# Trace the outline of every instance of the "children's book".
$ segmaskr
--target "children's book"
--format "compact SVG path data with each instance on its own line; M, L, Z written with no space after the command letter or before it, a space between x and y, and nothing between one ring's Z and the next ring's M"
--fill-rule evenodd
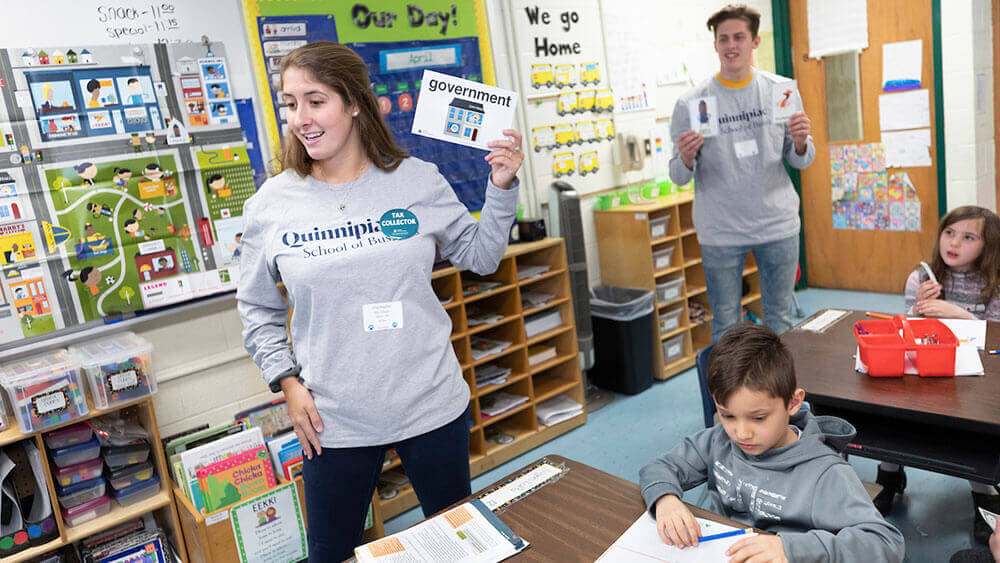
M276 485L273 467L269 458L267 447L263 445L200 468L196 473L204 501L204 512L209 513L260 494Z
M253 428L180 453L178 473L180 480L179 484L197 510L204 512L204 502L200 485L198 481L197 470L230 457L265 445L260 428Z
M270 452L270 456L276 473L280 473L288 480L294 479L301 471L302 459L303 455L301 445L297 437L292 431L275 437L268 441L267 445Z
M242 423L244 428L260 427L266 440L286 431L293 426L289 416L285 399L283 398L271 402L256 406L238 413L234 417L237 422Z

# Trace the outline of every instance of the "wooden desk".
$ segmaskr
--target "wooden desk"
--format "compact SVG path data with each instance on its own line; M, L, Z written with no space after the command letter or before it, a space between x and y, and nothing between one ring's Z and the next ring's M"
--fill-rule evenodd
M638 485L583 464L557 455L547 455L547 459L556 464L564 463L569 470L562 479L547 485L509 506L498 514L500 519L532 545L510 560L520 561L594 561L632 525L645 509ZM747 525L694 506L688 505L695 516L742 528ZM461 502L470 500L533 465L536 461L520 469L477 492Z
M855 322L867 318L864 312L853 311L821 334L799 329L798 325L781 336L794 358L799 386L805 389L807 399L817 414L838 416L851 422L858 429L858 436L847 448L848 453L988 483L1000 482L1000 357L981 352L985 375L972 377L926 378L908 375L901 378L874 378L854 371L856 343L852 330ZM990 322L987 329L987 349L1000 349L1000 323Z

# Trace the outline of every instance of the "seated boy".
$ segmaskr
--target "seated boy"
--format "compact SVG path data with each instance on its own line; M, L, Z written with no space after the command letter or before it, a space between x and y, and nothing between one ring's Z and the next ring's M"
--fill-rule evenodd
M712 511L778 535L757 535L739 541L727 552L733 562L754 561L821 561L854 562L903 561L904 537L877 512L852 468L839 454L856 433L852 425L841 419L800 411L805 392L796 386L794 363L788 350L773 331L761 325L743 324L726 331L710 354L707 381L722 423L695 433L671 450L648 464L639 472L642 496L656 520L659 534L666 543L683 547L697 544L700 529L693 515L680 500L683 491L707 482Z

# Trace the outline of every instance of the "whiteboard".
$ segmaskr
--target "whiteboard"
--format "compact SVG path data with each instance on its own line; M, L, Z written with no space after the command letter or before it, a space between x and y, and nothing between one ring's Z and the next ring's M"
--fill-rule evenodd
M36 2L16 0L0 0L0 47L41 47L56 44L66 46L85 45L144 44L162 42L199 41L204 34L212 42L221 42L225 45L231 70L230 75L236 97L253 98L259 139L265 139L261 124L260 102L257 98L250 62L248 44L239 0L186 0L148 1L104 0L45 0L42 10ZM267 143L260 143L264 163L269 162Z

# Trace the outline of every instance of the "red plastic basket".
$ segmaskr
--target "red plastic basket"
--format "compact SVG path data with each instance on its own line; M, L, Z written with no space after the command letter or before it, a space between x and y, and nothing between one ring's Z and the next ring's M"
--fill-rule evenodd
M904 315L897 315L891 320L858 321L854 327L854 334L859 346L861 361L867 366L869 375L873 377L898 377L904 374L906 352L914 352L918 374L923 377L949 377L954 376L956 350L958 345L958 340L948 327L938 319L918 319L908 320ZM933 336L937 343L926 343Z

